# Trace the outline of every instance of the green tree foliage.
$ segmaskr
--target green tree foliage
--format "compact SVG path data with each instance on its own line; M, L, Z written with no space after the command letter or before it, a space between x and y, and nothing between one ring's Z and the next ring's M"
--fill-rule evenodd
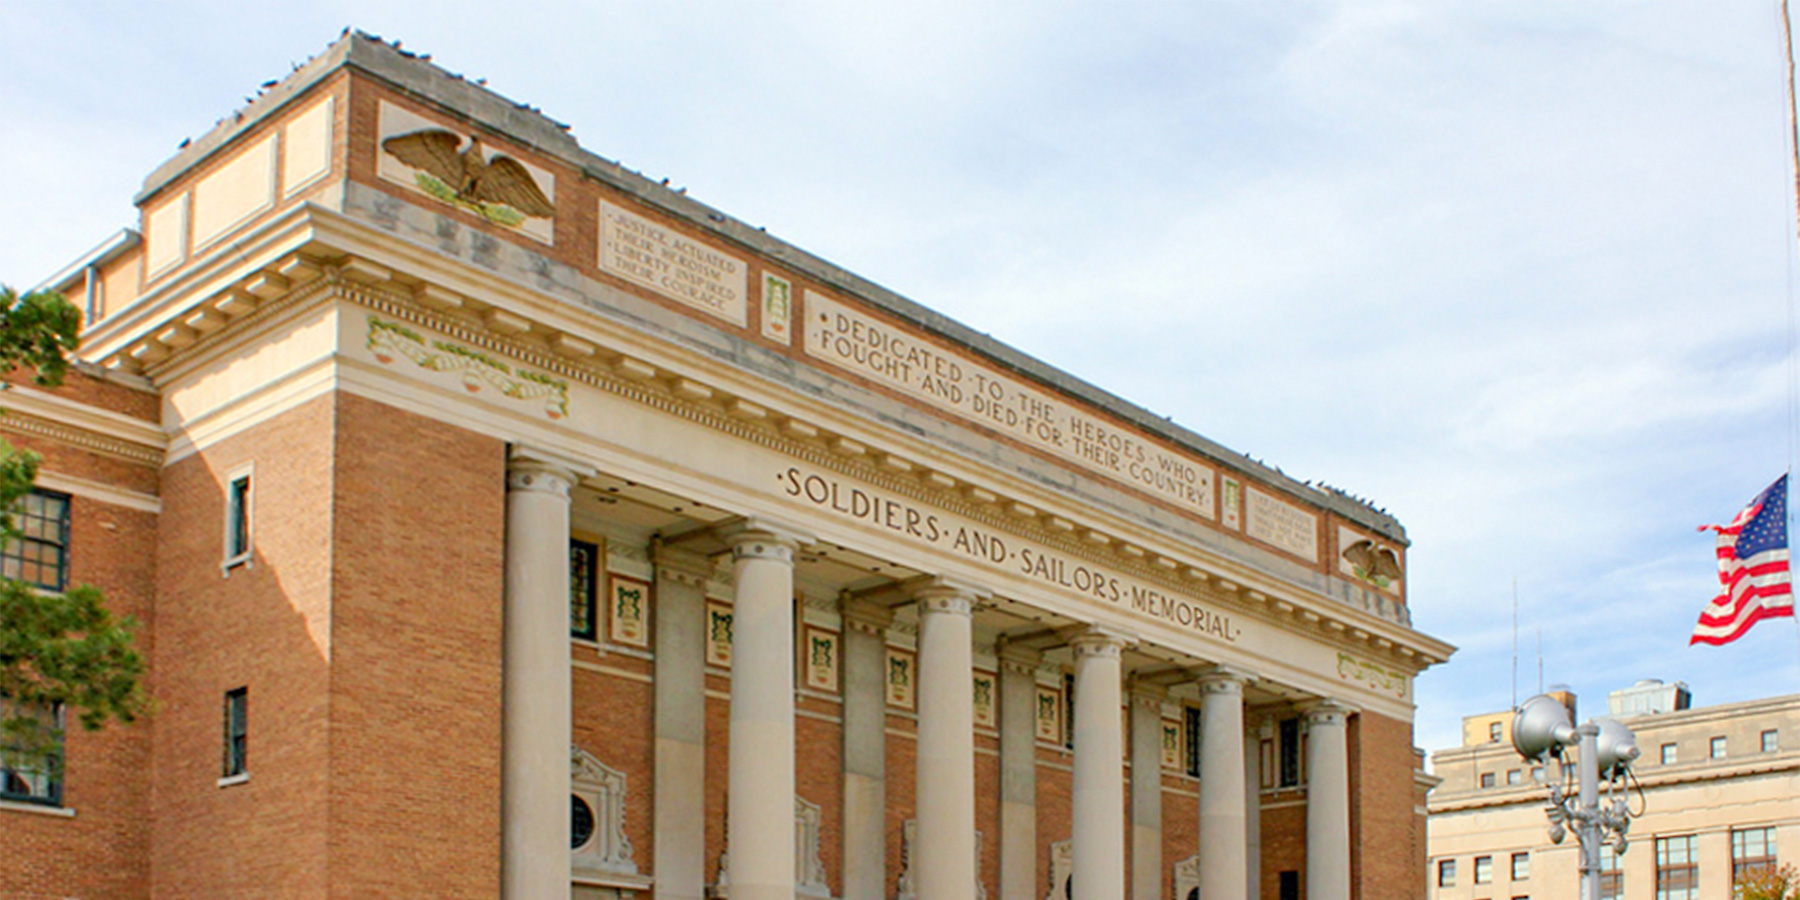
M0 760L14 765L19 758L35 763L61 742L60 724L40 711L60 705L89 730L102 728L109 720L129 723L147 711L148 703L141 684L145 663L132 644L137 623L129 617L116 619L106 610L101 592L85 584L54 595L18 581L0 578L0 698L6 716L0 719ZM0 285L0 374L23 368L34 371L36 384L51 386L60 384L68 368L67 355L77 347L81 312L57 292L39 291L22 294ZM0 439L0 542L19 540L17 513L21 499L32 490L39 462L36 454L18 450Z
M1734 886L1734 900L1800 900L1800 873L1791 865L1784 865L1777 869L1766 869L1740 878Z

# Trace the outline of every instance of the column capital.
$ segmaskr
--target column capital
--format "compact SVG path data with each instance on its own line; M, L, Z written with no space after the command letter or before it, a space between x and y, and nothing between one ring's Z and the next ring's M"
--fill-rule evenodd
M1301 711L1308 726L1344 726L1350 714L1360 711L1355 707L1332 698L1324 698L1304 706Z
M1085 656L1099 656L1118 658L1125 647L1137 643L1135 635L1105 626L1097 625L1088 625L1074 627L1065 633L1068 644L1078 659Z
M792 564L798 546L814 543L814 537L801 530L760 519L745 519L725 526L718 530L718 535L731 549L734 559L772 559Z
M1143 705L1160 711L1168 696L1168 689L1157 684L1138 681L1134 678L1128 682L1128 691L1133 703Z
M1033 676L1042 664L1043 655L1041 651L1032 647L1010 642L1003 636L996 642L996 654L1003 669Z
M840 599L840 612L845 628L883 637L893 621L894 615L889 607L857 598L845 597Z
M1206 671L1197 673L1197 682L1202 693L1242 695L1245 686L1257 679L1247 671L1227 666L1216 666Z
M667 581L697 587L704 588L715 572L712 560L701 554L672 548L662 543L660 539L653 539L650 546L650 557L658 581Z
M509 491L532 491L548 493L567 498L571 489L583 475L594 474L594 468L557 454L526 446L514 445L510 450L507 462L507 487Z
M918 602L920 614L948 613L969 616L978 602L992 596L991 591L949 578L938 576L931 578L912 590L911 596Z

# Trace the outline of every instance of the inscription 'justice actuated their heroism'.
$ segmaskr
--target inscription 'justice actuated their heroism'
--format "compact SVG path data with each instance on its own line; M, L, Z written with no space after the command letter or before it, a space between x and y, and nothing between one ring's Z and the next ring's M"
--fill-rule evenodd
M1172 502L1209 519L1214 518L1213 470L1172 452L964 356L954 355L810 290L806 295L806 350L809 355L857 373L937 407L982 424L1093 471Z

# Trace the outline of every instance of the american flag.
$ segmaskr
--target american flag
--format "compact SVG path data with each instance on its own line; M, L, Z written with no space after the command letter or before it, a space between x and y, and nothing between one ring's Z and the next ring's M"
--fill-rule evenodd
M1717 555L1721 592L1703 610L1689 643L1723 644L1736 640L1760 619L1794 615L1787 532L1787 497L1788 475L1784 475L1747 505L1727 526L1707 525L1699 528L1717 532Z

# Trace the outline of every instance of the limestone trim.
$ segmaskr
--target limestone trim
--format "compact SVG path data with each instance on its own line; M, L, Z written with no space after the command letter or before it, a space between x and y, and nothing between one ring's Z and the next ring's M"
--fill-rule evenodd
M971 519L998 531L1041 542L1071 556L1106 566L1281 628L1311 631L1315 640L1388 659L1393 664L1413 671L1447 657L1451 648L1407 626L1388 622L1325 595L1295 593L1293 588L1259 585L1266 577L1221 561L1185 563L1161 552L1148 552L1133 543L1108 537L1095 542L1092 529L1060 530L1042 516L1020 516L1007 512L1020 504L947 478L949 486L915 472L902 473L863 453L846 453L832 447L836 439L827 430L801 422L759 400L767 415L751 418L731 415L725 405L729 395L686 376L670 382L659 368L626 355L597 353L575 360L494 333L472 321L433 313L393 288L334 279L335 287L346 299L482 348L505 354L548 373L571 379L740 439L756 443L813 465L863 480L882 489ZM680 385L700 385L705 391L679 390Z
M286 306L303 298L335 297L428 328L470 345L500 353L545 372L571 379L740 439L756 443L806 463L866 481L873 486L961 515L1000 532L1033 539L1079 560L1090 561L1216 606L1231 614L1290 631L1310 632L1311 639L1330 646L1346 646L1407 670L1417 670L1449 652L1447 646L1438 652L1435 641L1404 626L1396 627L1323 596L1284 600L1256 590L1242 590L1236 576L1222 576L1121 541L1095 542L1084 529L1072 533L1053 527L1041 516L1018 516L1007 511L1020 505L997 502L997 495L968 489L955 479L931 479L856 455L836 451L819 428L788 428L795 420L776 412L753 418L732 415L719 404L728 398L708 388L705 398L656 377L656 366L633 366L630 357L598 353L571 359L525 341L535 335L502 336L481 321L428 311L415 298L425 289L346 278L340 269L328 267L321 274L269 306ZM1331 616L1342 613L1355 627Z
M841 598L840 613L844 628L885 638L894 621L894 613L890 607L853 597Z
M161 497L116 487L87 479L40 470L36 479L37 486L139 511L158 514L162 511Z
M638 868L633 858L634 848L624 830L625 812L628 793L626 774L608 766L583 748L574 745L571 749L571 784L573 792L591 805L594 816L594 832L587 841L572 850L572 859L575 870L589 869L626 874L638 874Z
M152 445L121 439L106 433L68 425L61 422L28 413L7 402L6 415L0 417L0 431L37 436L63 443L135 464L160 468L164 463L166 442Z

